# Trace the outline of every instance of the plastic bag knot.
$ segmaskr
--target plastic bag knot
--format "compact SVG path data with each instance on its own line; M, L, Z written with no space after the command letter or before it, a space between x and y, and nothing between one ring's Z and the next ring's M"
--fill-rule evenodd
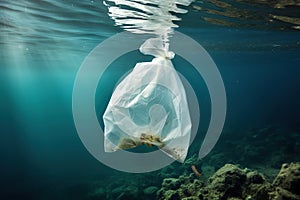
M165 44L161 38L149 38L151 39L147 39L141 46L139 50L140 50L140 52L146 55L151 55L157 57L155 58L160 58L169 59L167 60L173 59L175 55L174 52L168 50L168 45Z

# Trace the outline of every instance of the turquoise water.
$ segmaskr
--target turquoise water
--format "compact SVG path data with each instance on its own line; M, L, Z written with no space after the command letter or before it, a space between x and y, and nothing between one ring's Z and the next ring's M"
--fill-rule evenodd
M91 156L82 144L75 129L72 113L72 90L77 71L90 51L107 38L122 31L107 15L107 8L99 1L0 1L0 131L1 185L0 194L6 199L80 199L90 189L84 184L96 180L104 183L115 171L103 165ZM222 76L227 93L228 109L224 132L238 137L251 129L259 129L270 125L278 126L285 130L283 134L300 133L300 87L300 56L299 5L284 5L282 9L273 4L255 3L238 3L238 1L225 1L233 7L220 4L216 1L197 1L188 7L189 13L180 15L181 19L178 30L194 39L206 49L215 62ZM104 94L105 99L96 99L96 109L100 117L104 111L116 82L124 73L132 68L136 62L150 58L134 52L118 59L107 71L104 79L97 91ZM204 82L198 77L194 77L193 73L182 58L176 57L173 61L175 66L192 84L200 102L201 114L199 144L208 125L210 100ZM292 154L299 155L300 149L298 144ZM287 162L292 161L288 151L282 154L287 157ZM291 141L283 140L281 146L289 145ZM299 161L299 157L295 157L293 161ZM226 135L220 139L226 139Z

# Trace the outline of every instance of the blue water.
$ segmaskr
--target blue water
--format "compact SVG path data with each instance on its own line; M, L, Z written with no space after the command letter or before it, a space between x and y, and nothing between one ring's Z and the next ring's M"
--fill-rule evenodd
M72 111L72 90L77 71L90 51L107 38L122 31L121 27L116 27L107 14L107 8L99 1L4 1L0 2L0 145L0 195L1 199L51 199L55 198L74 199L71 192L67 193L65 188L69 188L93 179L103 180L115 171L101 164L88 153L78 137L73 120ZM295 24L275 20L273 24L266 19L240 17L230 18L233 24L221 24L203 20L203 15L223 21L224 16L213 15L207 11L214 10L212 3L201 1L191 4L205 6L203 13L190 6L187 15L181 15L182 21L178 22L180 26L177 30L193 38L206 49L215 62L222 76L226 90L228 105L224 132L235 130L241 134L248 129L274 124L300 132L300 78L300 33ZM120 58L106 75L106 81L100 89L105 95L106 99L97 99L97 108L100 116L119 77L143 57L137 57L138 51L134 54ZM203 115L200 130L207 128L209 112L209 97L204 84L193 78L193 72L185 68L186 61L177 57L174 61L175 68L184 74L191 83L198 96ZM257 13L267 17L269 12L284 14L291 9L290 16L300 18L294 7L278 10L269 7L265 12L261 11L268 5L239 5L241 9L250 11L254 17Z

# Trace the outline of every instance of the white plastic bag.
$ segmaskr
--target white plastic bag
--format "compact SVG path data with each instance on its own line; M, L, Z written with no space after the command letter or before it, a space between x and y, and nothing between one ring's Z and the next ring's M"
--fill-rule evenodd
M168 155L176 160L183 162L186 156L189 146L191 127L191 123L185 90L181 81L170 59L174 58L174 53L167 50L168 48L163 46L163 41L159 38L150 38L139 48L142 53L156 57L150 62L137 63L132 72L120 82L113 93L103 117L105 127L104 132L105 142L104 146L106 152L112 152L121 149L133 148L141 145L156 146Z

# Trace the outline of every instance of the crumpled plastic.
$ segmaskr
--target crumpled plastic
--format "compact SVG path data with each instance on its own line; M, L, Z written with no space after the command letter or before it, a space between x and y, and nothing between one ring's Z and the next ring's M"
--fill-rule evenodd
M113 152L122 149L127 149L134 148L141 145L155 146L172 158L180 162L185 160L188 150L190 140L191 128L192 127L185 90L181 81L171 61L174 56L173 52L168 51L168 45L160 38L150 38L140 47L140 51L146 55L152 55L156 57L150 62L145 62L137 63L133 70L118 84L113 93L105 112L103 116L104 124L104 150L107 152Z

